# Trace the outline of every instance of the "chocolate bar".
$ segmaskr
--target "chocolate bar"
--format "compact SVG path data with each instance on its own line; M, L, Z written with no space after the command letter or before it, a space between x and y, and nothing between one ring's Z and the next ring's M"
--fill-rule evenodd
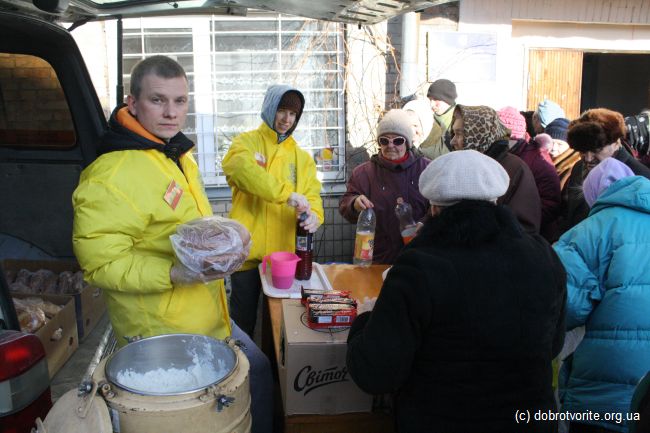
M335 327L350 326L356 315L356 301L349 298L336 298L335 303L328 299L317 300L314 302L309 301L307 304L307 324L312 328L322 328Z
M329 310L344 310L352 308L356 308L356 303L353 299L341 298L336 299L329 299L315 302L311 301L308 304L309 308L313 310L318 310L322 311Z
M313 298L313 300L329 298L349 298L350 291L323 290L308 289L301 286L301 293L302 299L301 301L305 306L308 298Z

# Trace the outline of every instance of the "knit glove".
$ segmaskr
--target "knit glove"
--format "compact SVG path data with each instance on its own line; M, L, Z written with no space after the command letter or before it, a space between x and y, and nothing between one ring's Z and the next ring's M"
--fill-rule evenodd
M310 207L309 203L307 199L304 195L294 192L290 194L290 195L287 201L288 205L296 208L297 212L301 213L302 212L307 211Z

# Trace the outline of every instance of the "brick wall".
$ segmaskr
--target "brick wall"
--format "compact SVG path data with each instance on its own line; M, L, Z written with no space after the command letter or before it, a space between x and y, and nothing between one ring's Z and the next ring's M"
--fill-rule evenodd
M69 108L55 72L47 62L39 58L26 55L0 54L0 128L16 130L73 130Z
M351 263L354 247L355 225L349 223L338 213L338 206L340 195L335 196L323 196L323 202L325 213L325 224L315 233L314 242L315 261L319 263L340 262ZM227 217L232 207L231 199L226 200L215 200L211 202L214 213L222 216Z

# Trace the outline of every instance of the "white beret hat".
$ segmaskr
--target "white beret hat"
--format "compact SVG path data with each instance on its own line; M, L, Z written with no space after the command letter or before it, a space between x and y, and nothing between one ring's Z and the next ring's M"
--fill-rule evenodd
M432 161L421 174L419 180L419 192L434 205L443 206L450 206L462 200L473 200L494 201L506 193L510 180L506 170L494 159L474 150L462 150L448 153L441 156Z

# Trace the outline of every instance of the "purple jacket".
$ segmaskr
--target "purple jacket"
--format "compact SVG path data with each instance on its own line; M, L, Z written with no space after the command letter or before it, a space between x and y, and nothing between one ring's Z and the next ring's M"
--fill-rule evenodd
M532 139L529 143L524 140L519 140L511 150L512 153L520 157L529 167L533 175L541 200L541 221L540 234L550 242L554 242L559 236L558 218L560 214L561 196L560 179L555 167L550 161L544 158L543 152L536 143Z
M373 203L377 221L373 258L373 263L392 264L397 256L403 244L399 228L399 222L394 212L397 198L401 197L410 204L413 210L413 217L416 222L424 217L429 206L428 201L419 193L419 176L430 162L429 159L411 154L409 159L403 163L395 164L382 159L379 155L374 155L371 160L362 164L355 168L347 185L347 191L340 200L339 211L343 217L351 223L356 224L358 215L353 206L355 198L363 193Z
M501 164L508 174L510 179L509 187L505 194L497 200L497 204L502 204L506 205L511 209L526 232L531 234L539 233L540 229L541 215L541 200L530 168L518 157L509 153L508 140L498 140L490 145L484 154L491 157Z

